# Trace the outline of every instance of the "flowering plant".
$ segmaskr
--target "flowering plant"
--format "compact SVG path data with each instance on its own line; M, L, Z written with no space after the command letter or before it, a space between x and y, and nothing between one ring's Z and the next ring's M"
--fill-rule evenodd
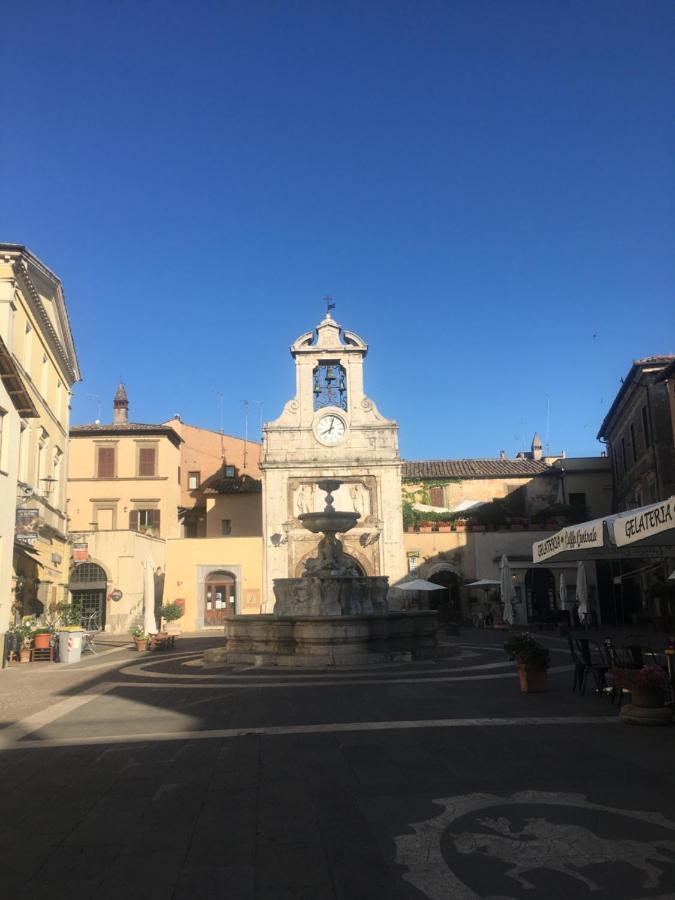
M637 671L633 680L633 685L649 690L665 690L668 685L669 679L666 671L659 666L646 666Z
M131 632L133 637L139 640L143 640L147 639L147 636L142 628L136 627Z
M528 633L519 633L510 638L504 645L504 649L510 659L516 662L517 665L534 667L539 668L548 668L550 660L549 650Z

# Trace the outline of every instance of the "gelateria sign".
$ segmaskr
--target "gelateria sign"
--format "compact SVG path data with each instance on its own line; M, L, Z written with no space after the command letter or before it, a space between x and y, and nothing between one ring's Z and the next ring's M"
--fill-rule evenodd
M563 529L550 537L538 542L533 545L533 562L540 562L563 552L593 548L602 547L604 543L603 530L603 518Z
M625 546L654 536L675 528L675 496L669 499L616 516L613 523L614 541L617 546Z

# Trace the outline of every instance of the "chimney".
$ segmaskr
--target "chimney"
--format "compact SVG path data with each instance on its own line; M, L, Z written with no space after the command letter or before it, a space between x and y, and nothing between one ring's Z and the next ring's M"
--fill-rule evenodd
M504 449L500 449L499 454L499 459L502 460L506 459L506 453Z
M113 407L113 424L128 424L128 408L129 404L127 394L124 385L120 382L114 398Z

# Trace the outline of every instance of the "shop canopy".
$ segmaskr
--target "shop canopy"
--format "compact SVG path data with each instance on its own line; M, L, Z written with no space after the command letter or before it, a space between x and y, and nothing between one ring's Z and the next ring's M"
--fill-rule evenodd
M658 557L675 553L675 496L669 499L614 515L566 527L545 539L534 543L532 549L534 563L569 560L636 558Z

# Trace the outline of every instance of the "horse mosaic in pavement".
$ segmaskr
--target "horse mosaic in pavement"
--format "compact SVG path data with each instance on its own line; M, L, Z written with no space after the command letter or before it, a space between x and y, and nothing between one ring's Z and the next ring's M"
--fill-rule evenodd
M402 876L430 900L487 900L517 900L542 896L547 883L566 888L571 896L623 897L641 900L675 898L675 823L656 813L614 808L589 802L583 795L542 792L520 792L508 797L478 794L435 800L443 808L439 816L410 825L416 834L396 837L396 862L408 869ZM498 815L478 815L489 810L498 811Z

